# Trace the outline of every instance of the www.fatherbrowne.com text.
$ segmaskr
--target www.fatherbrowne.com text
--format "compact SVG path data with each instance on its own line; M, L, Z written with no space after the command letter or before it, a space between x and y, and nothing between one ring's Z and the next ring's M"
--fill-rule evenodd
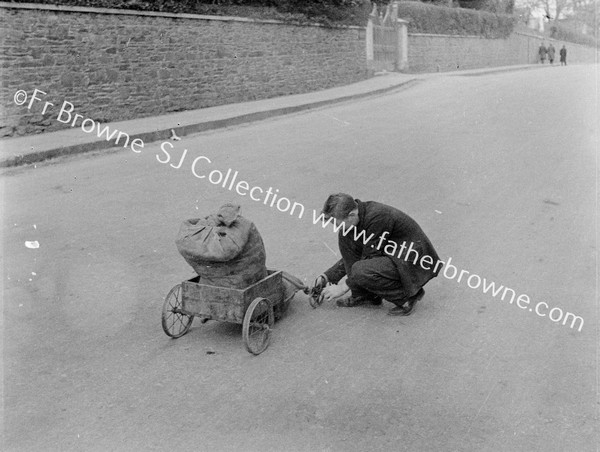
M313 209L313 224L320 224L324 229L331 225L334 232L339 233L346 236L351 233L354 240L365 245L371 244L372 248L383 251L386 255L401 259L404 255L404 260L415 265L420 265L423 269L436 271L443 269L442 273L444 277L450 280L456 279L457 283L465 282L470 289L481 289L484 294L489 294L495 298L499 297L501 301L507 300L509 304L514 304L521 309L532 312L541 317L548 317L552 322L566 324L570 323L570 329L578 327L578 332L582 330L584 322L583 318L570 312L565 312L557 307L551 308L546 302L531 303L530 297L524 293L518 295L513 289L495 282L463 269L459 270L452 262L451 256L445 261L435 260L429 255L419 255L412 242L408 244L404 241L400 244L388 239L389 231L385 231L376 238L373 233L367 236L365 230L359 230L353 225L347 225L343 222L338 222L332 217L326 219L324 213L319 215Z

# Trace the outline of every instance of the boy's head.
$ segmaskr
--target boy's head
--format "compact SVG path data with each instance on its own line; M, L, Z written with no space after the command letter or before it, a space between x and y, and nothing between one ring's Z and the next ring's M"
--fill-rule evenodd
M345 222L355 226L359 223L358 210L358 205L352 196L344 193L337 193L329 196L326 201L322 210L322 212L326 219L333 218L340 222Z

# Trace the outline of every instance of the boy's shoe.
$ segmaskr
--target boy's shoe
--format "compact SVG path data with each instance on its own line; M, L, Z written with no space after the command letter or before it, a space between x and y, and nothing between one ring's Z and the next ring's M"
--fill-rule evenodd
M362 305L367 304L377 305L381 305L382 301L381 297L377 296L369 297L361 296L353 297L346 299L337 300L336 305L342 307L353 307Z
M403 305L392 308L388 311L388 315L395 316L407 316L411 314L417 301L418 301L423 297L425 292L422 287L415 295L407 300Z
M372 298L369 300L371 305L377 306L382 305L383 300L382 299L381 297L377 296L373 298Z

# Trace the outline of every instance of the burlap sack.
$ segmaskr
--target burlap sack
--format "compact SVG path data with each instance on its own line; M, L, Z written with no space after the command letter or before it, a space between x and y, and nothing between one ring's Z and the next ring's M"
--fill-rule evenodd
M222 206L218 213L201 219L191 219L183 222L176 240L176 244L179 252L200 277L200 283L224 287L243 289L267 276L266 261L266 255L262 239L254 224L239 214L239 206L227 204Z

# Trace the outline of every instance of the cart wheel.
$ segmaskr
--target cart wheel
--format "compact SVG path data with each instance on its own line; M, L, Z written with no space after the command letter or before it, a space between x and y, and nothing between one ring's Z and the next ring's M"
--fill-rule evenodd
M191 326L194 316L185 314L181 310L183 306L181 284L178 284L171 289L166 298L163 306L162 315L162 326L165 333L172 338L178 338L186 334Z
M324 298L322 292L324 288L328 285L328 278L323 274L317 277L315 281L314 285L311 289L305 288L304 292L309 295L309 303L312 308L315 309L323 303Z
M311 294L308 299L309 301L310 306L314 309L315 309L322 304L323 300L323 296L320 294L314 294L316 295Z
M274 312L273 308L268 300L264 298L256 298L249 306L244 317L243 324L243 339L247 350L252 354L257 355L263 352L269 346L271 329L274 323Z

